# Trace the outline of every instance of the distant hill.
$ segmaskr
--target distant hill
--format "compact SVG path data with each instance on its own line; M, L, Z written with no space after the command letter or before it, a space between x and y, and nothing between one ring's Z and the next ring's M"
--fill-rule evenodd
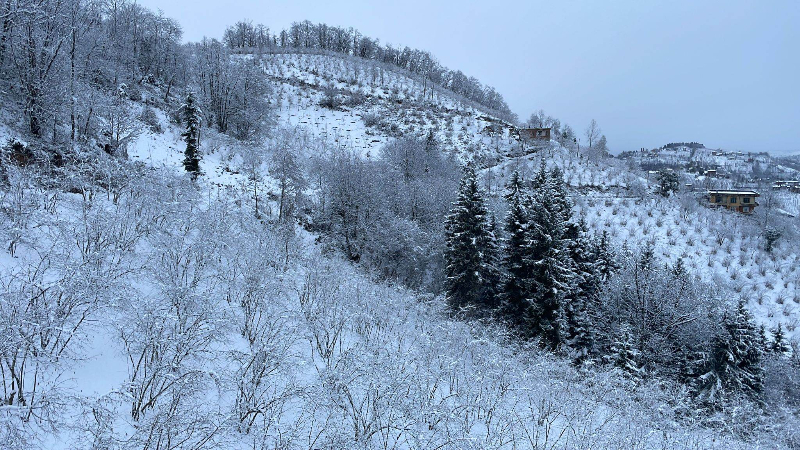
M445 67L429 52L403 46L381 45L379 40L362 35L357 29L331 26L323 23L313 23L309 21L295 22L288 29L270 33L269 28L261 24L254 25L248 21L241 21L225 30L223 41L232 51L248 53L281 52L302 52L336 53L393 65L406 71L420 81L425 87L429 84L445 88L486 108L500 117L511 122L517 122L517 117L510 109L500 93L490 86L484 85L477 79L466 75L459 70L453 70Z
M668 143L661 147L664 149L679 148L683 147L692 149L705 148L703 144L695 142L681 142L677 143Z

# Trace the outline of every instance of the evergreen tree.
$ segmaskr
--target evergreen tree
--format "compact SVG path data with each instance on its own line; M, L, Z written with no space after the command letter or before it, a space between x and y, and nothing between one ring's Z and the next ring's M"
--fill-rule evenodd
M502 304L502 313L511 323L518 326L522 324L530 305L530 281L531 269L528 265L529 259L527 258L528 218L524 205L526 193L524 187L524 183L519 173L515 171L506 187L507 192L504 197L509 204L509 210L505 223L506 238L503 265L506 276L501 296Z
M596 330L592 316L596 314L597 309L595 304L601 284L601 277L597 265L591 242L587 237L587 228L583 218L576 222L572 218L572 202L568 194L561 169L555 166L549 174L549 182L552 191L555 209L564 228L564 232L561 241L568 257L566 267L570 287L565 294L564 306L566 325L565 338L577 363L585 361L593 350L596 334Z
M557 165L549 172L548 176L549 185L553 192L554 204L557 212L561 215L560 219L568 229L566 231L566 239L572 239L577 238L578 234L586 229L569 229L572 225L572 203L568 194L565 183L563 179L563 173Z
M673 266L670 271L675 278L680 280L684 280L688 273L684 263L683 258L679 257Z
M572 205L566 190L560 169L556 168L548 172L543 160L532 184L533 190L527 193L519 173L513 173L504 196L510 205L505 225L507 235L503 265L506 276L503 286L502 298L503 312L510 322L520 327L526 335L539 337L544 347L554 350L568 343L576 363L584 362L593 350L596 333L592 317L598 311L595 304L603 275L593 253L594 247L586 237L586 228L583 222L572 222ZM605 256L612 260L609 251Z
M642 249L637 262L639 269L643 272L647 272L654 268L655 261L655 257L654 242L651 240L646 242Z
M619 333L611 348L611 354L609 359L612 365L620 369L627 375L635 379L639 379L644 372L638 363L638 352L635 347L632 334L630 328L627 324L623 324L619 329Z
M447 280L446 285L448 303L455 310L466 308L490 308L496 306L496 297L492 283L496 282L497 272L494 263L497 257L494 253L496 244L490 228L489 220L482 193L479 189L475 171L468 166L461 181L458 195L445 222L446 247L445 251Z
M786 341L784 333L782 328L782 324L779 322L776 328L773 333L773 341L770 350L778 354L785 354L790 351L790 347Z
M539 170L536 174L531 182L531 187L534 191L539 189L546 185L549 178L546 165L546 161L543 157L540 161L540 165Z
M478 245L482 250L483 262L482 275L483 281L484 279L482 297L484 300L484 306L496 310L500 305L500 289L502 281L501 268L502 264L501 259L501 249L496 236L497 228L497 221L494 214L490 214L488 222L488 226L487 233L483 235L484 241L478 241Z
M764 232L765 242L765 249L768 253L772 253L775 244L780 238L782 234L780 231L772 227L767 227Z
M740 393L758 401L763 390L763 370L762 363L763 351L758 332L750 314L743 301L740 301L734 313L725 318L722 330L714 339L712 352L707 359L704 373L697 379L696 394L703 400L712 404L717 403L729 394Z
M563 300L568 291L571 278L570 262L563 240L565 236L565 225L560 205L562 200L557 198L558 190L552 188L552 183L546 180L544 184L538 187L526 204L529 211L530 222L527 245L526 263L532 268L532 292L530 322L532 334L540 337L543 346L552 350L558 349L564 342L566 326L563 305Z
M759 340L758 338L759 347L765 352L771 351L771 346L768 341L766 331L766 326L762 323L759 327Z
M664 170L659 172L658 177L658 184L657 193L667 198L672 192L678 192L680 184L679 178L677 174L671 171Z
M599 237L595 239L593 247L593 256L595 261L595 265L597 273L600 277L600 281L607 281L614 272L620 267L611 248L607 231L604 229Z
M571 350L570 354L575 364L579 365L589 360L594 352L595 343L597 338L597 332L592 315L594 309L591 304L594 298L578 297L570 298L565 301L565 315L566 327L565 340Z
M190 173L193 180L197 178L201 173L199 164L200 160L199 147L199 136L201 117L201 111L197 105L195 95L192 91L187 96L186 101L181 108L183 114L183 118L186 126L185 130L181 135L186 143L185 156L183 164L186 171Z
M564 301L567 326L566 339L571 348L575 362L580 363L586 360L593 351L597 333L595 321L599 309L597 303L602 281L593 247L586 234L587 230L582 218L577 224L568 224L566 233L567 237L565 241L570 261L571 278L570 287Z

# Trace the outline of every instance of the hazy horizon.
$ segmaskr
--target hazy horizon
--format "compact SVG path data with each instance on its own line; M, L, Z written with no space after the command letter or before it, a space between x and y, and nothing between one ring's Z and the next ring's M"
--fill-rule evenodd
M343 1L319 4L307 1L254 2L233 0L222 3L206 2L143 0L142 4L180 21L186 41L198 41L205 36L220 39L225 28L242 19L264 24L273 31L287 28L292 22L306 20L353 28L382 42L428 50L447 67L460 70L497 89L522 121L539 108L571 125L580 135L592 118L596 119L615 153L679 141L698 141L711 148L781 154L800 153L800 92L795 81L800 70L800 27L800 3L779 1L762 4L739 1L717 2L491 2L471 4L449 1L432 4L418 0L389 5L358 1Z

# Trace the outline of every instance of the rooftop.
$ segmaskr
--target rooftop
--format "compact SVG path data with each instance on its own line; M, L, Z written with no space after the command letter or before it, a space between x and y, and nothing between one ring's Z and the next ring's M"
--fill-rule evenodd
M709 190L708 193L711 194L744 195L752 195L759 196L760 194L754 191L736 190Z

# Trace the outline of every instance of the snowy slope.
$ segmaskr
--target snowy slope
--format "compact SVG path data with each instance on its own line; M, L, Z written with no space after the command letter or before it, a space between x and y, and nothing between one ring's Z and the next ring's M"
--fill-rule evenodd
M482 111L466 101L445 90L435 90L410 76L384 67L373 62L352 58L304 54L277 54L264 56L263 65L266 71L276 83L280 122L290 126L304 128L313 134L354 150L363 155L377 156L381 147L390 138L408 134L425 136L431 131L445 148L454 148L462 158L484 161L493 161L518 146L517 140L509 136L511 125ZM343 104L332 109L320 106L327 90L334 90ZM489 126L497 126L499 131L491 133L485 129Z
M275 203L268 200L263 219L255 218L245 161L259 152L211 131L204 132L203 177L194 185L183 172L180 132L157 110L164 133L145 131L130 145L128 172L114 194L98 189L90 199L87 190L70 193L27 183L24 172L14 179L24 196L3 197L4 207L22 201L31 212L16 224L25 232L14 257L0 252L0 276L7 298L24 292L23 273L41 286L77 293L96 292L79 281L100 282L95 307L62 359L40 376L53 427L24 424L9 407L0 425L24 430L24 437L3 442L9 448L155 448L159 444L182 442L177 448L395 448L399 449L604 448L773 448L776 442L742 442L694 424L674 421L687 405L686 394L634 383L615 372L578 372L563 360L511 342L500 329L452 320L443 306L445 302L375 282L348 263L322 251L308 232L275 225ZM505 134L489 135L484 127L502 122L442 92L426 100L419 99L420 83L396 71L367 76L365 67L341 58L289 54L268 56L263 65L277 83L279 125L305 138L309 152L326 142L350 148L366 156L380 157L380 146L401 133L425 134L430 130L464 160L478 159L490 166L483 173L483 181L496 196L514 167L532 174L540 156L563 167L577 206L594 230L609 229L619 243L652 235L665 259L682 256L703 276L729 276L737 263L755 279L743 289L766 293L762 304L751 305L767 321L784 312L769 309L790 286L797 258L789 244L778 248L784 272L771 278L761 273L765 257L739 250L754 243L743 238L714 245L715 236L702 228L722 219L719 212L698 209L689 215L654 196L638 203L625 192L645 179L617 165L591 162L561 149L506 160L516 143ZM160 380L180 385L134 422L130 410L147 377L137 370L137 355L163 364ZM318 106L330 84L346 94L363 93L363 103L331 109ZM277 190L267 168L268 148L255 164L268 198ZM49 257L45 275L32 274L44 255ZM378 116L377 124L365 124L370 115ZM725 268L723 251L734 260ZM188 316L198 326L186 328Z

